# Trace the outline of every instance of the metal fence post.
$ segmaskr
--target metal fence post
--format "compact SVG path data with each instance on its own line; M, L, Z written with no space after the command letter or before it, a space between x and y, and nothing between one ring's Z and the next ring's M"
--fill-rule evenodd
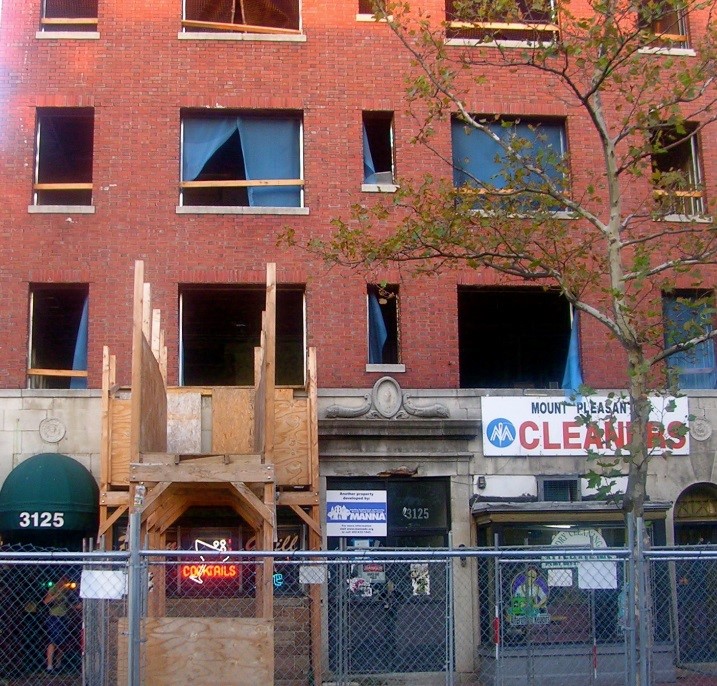
M639 615L640 619L639 627L640 659L639 665L640 671L640 686L648 686L650 652L650 644L648 627L650 626L649 617L648 596L646 592L647 575L645 568L644 539L644 523L642 518L637 518L636 523L637 562Z
M454 636L454 588L453 565L456 558L448 556L446 560L447 587L446 592L446 682L447 686L452 686L454 682L455 651ZM451 540L451 551L453 549Z
M140 532L141 512L134 512L129 515L129 558L128 581L128 686L140 686L140 657L141 635L141 607L142 589L141 585L142 575L140 555Z
M627 546L629 553L626 563L627 571L624 618L626 637L626 666L627 686L635 686L637 671L637 656L635 598L636 561L635 556L635 523L633 513L627 513Z

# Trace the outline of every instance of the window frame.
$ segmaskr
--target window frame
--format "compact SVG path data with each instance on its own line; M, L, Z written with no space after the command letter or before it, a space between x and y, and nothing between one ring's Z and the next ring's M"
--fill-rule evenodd
M89 306L89 284L81 283L34 283L29 286L28 311L28 331L26 375L28 388L42 388L42 378L69 378L70 388L87 388L88 371L87 366L89 339L87 334L89 326L88 318ZM84 295L84 303L78 326L78 335L75 341L76 350L83 318L84 318L85 334L84 350L85 364L84 370L55 367L35 367L35 361L38 345L36 338L37 332L35 318L36 300L37 293L42 292L65 292L74 291ZM33 383L34 378L38 380L38 384Z
M180 36L190 34L192 38L199 38L205 35L212 36L217 34L237 38L244 36L249 36L261 38L262 36L273 37L284 37L290 41L292 37L301 36L303 32L302 25L302 0L296 0L297 7L298 29L293 29L247 24L238 24L222 22L211 22L200 20L187 19L187 0L182 0L182 12ZM232 0L235 4L237 0Z
M42 36L57 34L57 37L66 37L60 34L79 34L79 37L88 37L92 38L96 37L97 29L99 22L99 8L96 6L95 17L47 17L47 10L48 0L42 0L41 7L40 27L39 32ZM95 0L95 5L100 4Z
M306 214L304 167L304 127L303 112L294 110L207 110L183 109L180 114L179 202L177 212L194 213L214 212L221 213L271 214ZM239 179L222 181L200 180L184 180L185 134L185 123L187 118L194 117L202 119L221 118L248 115L254 118L295 118L298 124L298 164L300 175L297 179L267 179L243 180ZM299 205L279 205L273 206L244 204L224 205L185 204L185 189L217 188L252 188L278 188L284 186L299 186ZM228 139L207 159L207 162L227 143ZM270 185L266 181L280 181Z
M447 30L446 40L448 44L464 44L509 47L522 47L535 43L549 44L557 41L560 34L559 19L555 0L549 0L552 21L536 20L526 20L513 22L507 21L492 21L472 22L452 18L455 13L454 6L455 0L445 0L446 31ZM516 0L516 4L522 12L521 4L526 4L525 0ZM527 37L525 33L531 33L535 36ZM474 35L465 35L469 33Z
M683 352L674 353L665 359L669 379L674 379L680 390L710 390L717 387L717 342L714 338L705 341ZM703 307L714 310L715 306L715 292L709 289L679 289L670 293L662 293L662 304L664 340L666 348L688 337L691 338L690 332L684 331L687 321L682 326L682 338L679 330L680 322L671 317L668 308L677 308L681 306L684 310L694 306L694 312L687 318L692 319L696 316L702 318L698 311ZM712 359L712 367L685 366L678 363L688 360L690 355L694 356L698 353ZM713 311L709 321L704 322L706 332L715 331L715 315ZM693 377L708 381L708 385L691 385L685 377ZM691 304L680 304L681 300L689 300ZM701 305L697 305L699 301L703 301Z
M683 137L681 141L673 146L672 150L676 150L684 146L689 146L688 167L687 171L681 170L689 187L683 190L674 190L664 189L653 183L653 195L658 202L660 198L670 197L685 204L689 203L689 212L670 212L660 213L661 219L668 221L673 220L684 221L695 217L699 218L705 216L705 202L704 179L700 156L701 147L698 138L699 133L696 129L696 125L687 123L687 130L692 129L691 135ZM669 169L665 170L659 169L658 163L661 155L669 155L670 150L663 153L651 153L650 160L653 173L670 173ZM668 162L667 157L662 158Z
M395 115L394 111L372 110L363 110L361 119L363 144L362 157L364 169L363 180L361 186L362 192L395 192L398 187L396 183L395 134ZM369 181L365 171L367 167L366 157L367 147L369 152L373 157L373 151L371 147L371 141L373 137L368 135L367 128L367 120L371 125L371 122L385 123L387 125L390 171L374 171L373 176L390 175L390 181L382 178L377 178L373 181Z
M81 212L85 209L93 207L94 197L94 180L87 182L40 182L41 171L40 167L43 136L42 132L43 126L47 126L47 120L53 115L69 117L76 116L80 120L82 111L88 113L91 119L92 135L92 161L90 167L90 176L94 178L94 139L95 117L94 108L87 107L36 108L35 152L33 178L32 209L42 211L42 208L62 208L62 212ZM40 194L44 192L61 192L89 191L90 198L88 203L75 203L41 202Z
M367 284L366 293L366 348L367 354L366 371L400 372L405 371L405 366L402 361L401 346L401 320L400 291L399 284ZM381 308L382 322L387 331L387 337L382 350L382 361L372 361L371 354L371 333L372 329L371 300L372 294L377 300L377 304ZM385 292L395 303L393 315L388 323L392 325L389 332L383 308L380 302L380 295ZM385 346L390 341L395 347L395 358L385 362Z
M492 181L495 177L482 178L457 163L455 129L463 129L467 126L455 114L451 119L451 143L454 189L459 190L468 184L477 195L497 195L516 191L507 185L503 186L497 185ZM502 122L513 122L514 126L539 127L545 125L556 127L559 135L560 160L564 161L569 153L567 123L567 119L556 117L537 117L505 116L501 115L487 124L502 127ZM487 147L482 149L480 143L476 144L473 156L465 159L474 159L483 166L482 160L489 165L495 164L491 148L497 144L485 133L477 129L473 129L471 135L476 136L475 140L485 141ZM541 208L555 216L564 215L565 219L572 217L564 206L556 206L554 209ZM529 208L510 213L515 216L530 217L535 213ZM562 175L564 183L564 194L568 196L570 187L570 176L567 172ZM489 213L494 211L476 207L475 211ZM518 138L524 138L518 130L514 128ZM552 165L557 179L559 169ZM460 176L465 177L462 182L458 183ZM498 154L502 154L502 149L499 145ZM485 119L480 114L476 119ZM547 168L543 171L548 172Z
M688 15L684 9L675 7L668 12L656 17L645 19L638 7L637 16L637 28L653 36L644 50L670 51L675 50L686 50L690 48L690 39ZM659 23L673 13L676 17L676 26L678 33L663 31L659 30Z

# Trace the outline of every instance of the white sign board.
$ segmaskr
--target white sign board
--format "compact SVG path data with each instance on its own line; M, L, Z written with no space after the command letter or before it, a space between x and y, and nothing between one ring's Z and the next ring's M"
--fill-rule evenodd
M328 490L326 497L327 501L326 532L329 537L337 536L342 537L385 537L387 533L387 494L385 490L377 491L356 491Z
M485 456L570 455L587 455L589 450L605 455L613 454L616 448L626 447L629 442L630 418L630 406L627 400L602 396L594 396L573 402L553 396L549 397L503 396L482 398L483 451ZM655 397L650 399L653 407L650 417L649 434L650 449L657 455L669 449L675 455L689 455L689 435L686 429L688 418L688 398L667 398ZM589 415L590 423L586 425L578 419Z
M568 577L565 573L572 569L577 569L578 587L582 589L617 589L617 565L613 557L609 555L592 556L581 555L577 552L573 555L566 555L549 559L542 564L543 568L547 568L549 572L549 582L554 581L551 585L568 586L572 585L572 577L568 583ZM607 543L601 533L595 529L570 529L556 534L553 538L551 545L560 548L578 546L594 549L608 549Z

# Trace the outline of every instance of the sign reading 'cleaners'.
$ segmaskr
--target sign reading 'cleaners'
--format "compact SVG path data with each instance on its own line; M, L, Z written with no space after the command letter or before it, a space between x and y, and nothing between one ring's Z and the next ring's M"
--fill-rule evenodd
M343 537L385 537L387 533L387 494L386 490L368 491L350 491L328 490L326 495L327 501L327 535Z
M630 439L630 406L627 400L604 397L589 397L574 403L555 397L500 396L482 398L483 442L484 456L581 455L591 451L607 455L627 446ZM652 406L649 425L649 448L658 454L668 450L677 455L689 454L689 435L686 429L688 420L688 398L651 398ZM578 419L590 416L590 423L586 425Z

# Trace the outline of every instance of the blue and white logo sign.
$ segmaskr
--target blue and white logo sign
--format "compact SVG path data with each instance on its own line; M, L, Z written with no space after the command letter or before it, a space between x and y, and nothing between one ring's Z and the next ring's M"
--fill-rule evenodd
M353 537L383 537L387 535L387 496L386 491L346 491L328 490L327 495L326 527L328 536Z
M488 439L491 444L498 448L504 448L509 446L516 440L516 430L513 424L507 419L501 417L492 420L487 426L486 433Z

